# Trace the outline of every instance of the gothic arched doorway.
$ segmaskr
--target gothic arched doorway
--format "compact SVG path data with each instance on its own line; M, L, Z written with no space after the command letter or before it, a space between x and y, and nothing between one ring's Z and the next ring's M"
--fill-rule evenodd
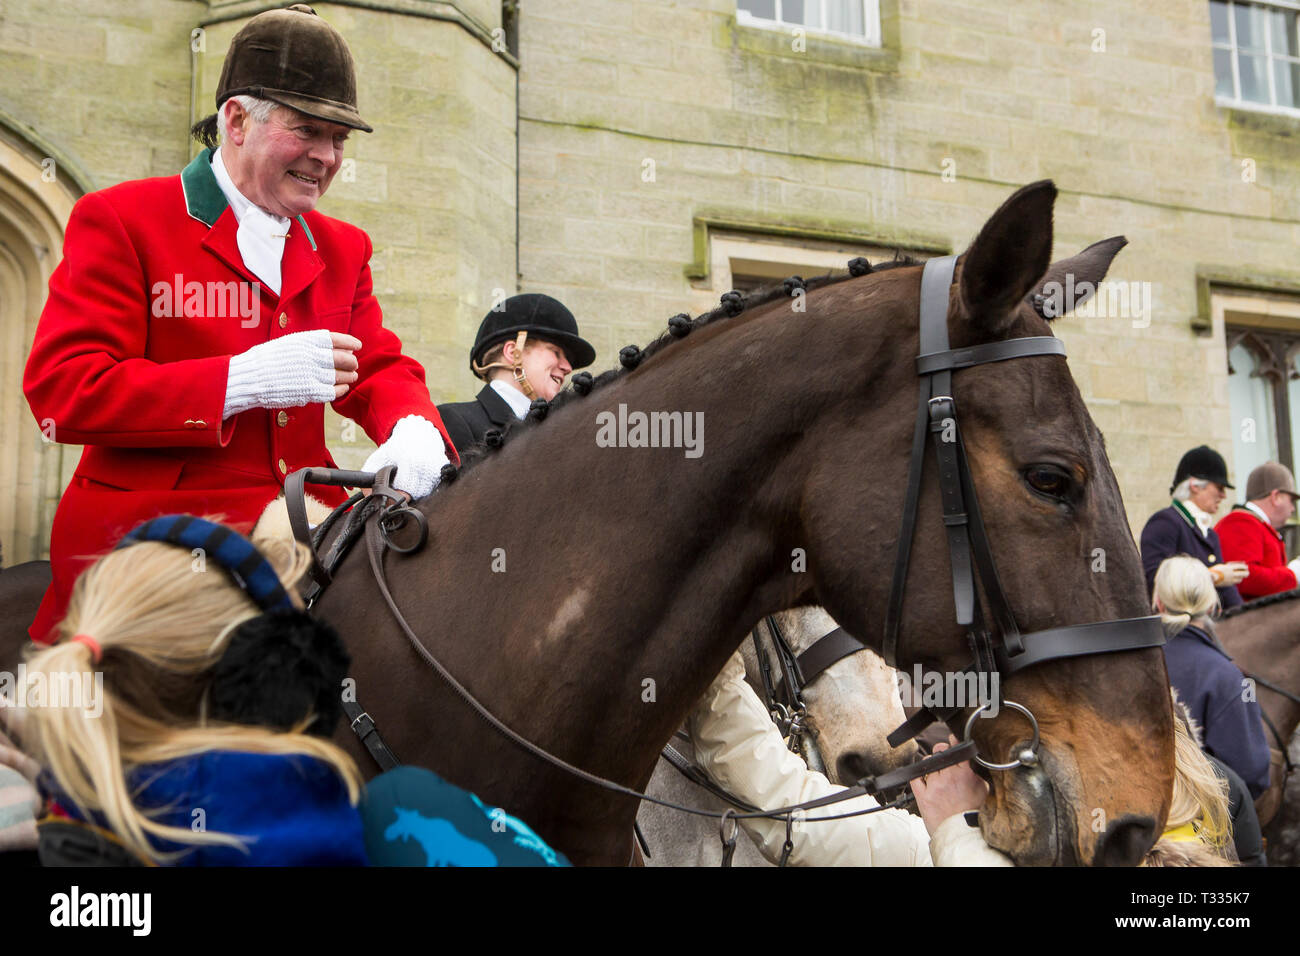
M49 443L32 417L22 392L22 373L47 292L49 277L61 257L64 229L76 199L85 192L84 183L28 139L0 121L0 550L5 565L46 556L53 510L81 449Z

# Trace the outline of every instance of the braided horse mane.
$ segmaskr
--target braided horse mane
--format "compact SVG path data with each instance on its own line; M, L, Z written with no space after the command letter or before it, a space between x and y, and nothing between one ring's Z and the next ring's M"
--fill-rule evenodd
M833 272L807 280L795 275L778 284L761 287L748 295L735 291L723 293L719 307L693 318L683 312L675 315L668 320L668 328L643 349L632 344L620 350L620 367L593 376L585 371L574 375L569 386L550 401L535 399L526 419L510 421L502 430L490 429L482 441L462 453L460 469L452 465L443 467L443 481L452 480L461 471L473 467L502 447L509 438L542 422L549 413L616 380L687 336L690 332L724 319L737 316L747 309L767 304L775 300L834 285L847 279L895 268L919 265L923 262L896 250L894 258L874 265L861 257L849 260L847 273Z

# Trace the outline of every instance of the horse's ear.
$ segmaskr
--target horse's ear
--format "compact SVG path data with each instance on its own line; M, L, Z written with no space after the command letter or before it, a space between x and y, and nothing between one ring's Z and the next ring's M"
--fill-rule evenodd
M1052 215L1057 189L1049 179L1024 186L1004 202L985 224L962 258L960 281L960 300L965 314L973 326L989 338L1000 338L1013 313L1048 269L1053 237Z
M1112 260L1128 242L1124 236L1115 236L1092 244L1076 255L1052 264L1031 295L1032 304L1042 317L1049 321L1081 305L1093 296L1107 273Z

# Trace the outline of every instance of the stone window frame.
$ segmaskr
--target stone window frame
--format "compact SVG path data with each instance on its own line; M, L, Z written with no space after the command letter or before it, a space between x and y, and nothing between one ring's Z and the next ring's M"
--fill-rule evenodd
M821 234L799 233L788 227L742 226L738 224L719 225L715 222L701 232L704 244L702 268L687 269L691 280L693 315L716 307L720 295L737 287L737 275L744 278L738 283L742 292L781 282L785 278L796 275L809 279L832 272L845 273L850 259L863 255L874 263L893 258L898 252L922 260L951 252L945 245L927 237L903 238L897 242L879 237L828 233Z
M1226 41L1215 39L1211 22L1211 51L1228 53L1231 71L1232 97L1217 93L1220 76L1217 63L1215 67L1216 89L1215 102L1219 107L1300 118L1300 55L1292 56L1274 52L1272 40L1272 18L1265 18L1266 37L1262 51L1268 65L1267 78L1270 102L1266 103L1244 99L1240 95L1240 70L1238 57L1243 51L1237 46L1235 7L1252 7L1296 13L1297 49L1300 50L1300 3L1295 0L1210 0L1211 16L1216 5L1226 9L1229 34ZM1274 65L1278 60L1295 66L1293 89L1296 106L1278 105Z
M773 0L775 19L769 19L756 16L740 6L740 0L736 1L736 21L739 26L782 31L786 32L793 28L805 29L809 35L836 39L877 49L883 47L882 34L880 0L847 0L853 3L861 3L863 11L863 34L857 34L817 27L810 27L803 23L782 19L782 0ZM825 4L836 0L803 0L805 11L808 4L819 4L822 13L821 22L825 22Z
M1259 364L1257 374L1270 382L1273 401L1273 428L1278 450L1278 460L1294 472L1296 460L1300 453L1300 442L1293 446L1291 421L1300 414L1300 406L1292 407L1288 394L1288 382L1300 379L1300 295L1237 289L1211 289L1211 316L1215 327L1223 330L1225 368L1228 375L1238 374L1231 366L1229 355L1234 347L1241 344L1253 353ZM1284 531L1288 554L1295 554L1300 546L1300 513L1290 519ZM1246 474L1237 476L1240 495L1244 496ZM1232 429L1238 428L1240 423L1232 421Z

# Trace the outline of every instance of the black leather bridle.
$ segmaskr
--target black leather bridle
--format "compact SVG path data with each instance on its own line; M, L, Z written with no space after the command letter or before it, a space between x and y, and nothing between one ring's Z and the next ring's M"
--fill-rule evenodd
M825 763L815 738L815 730L809 726L807 707L803 694L827 669L846 657L868 648L838 626L797 654L786 638L776 618L770 614L766 619L771 654L765 646L756 627L750 634L755 651L764 703L792 752L801 755L810 769L826 774Z
M1054 660L1162 646L1166 640L1158 615L1069 626L1022 634L998 579L958 423L951 378L954 370L1030 356L1066 356L1063 342L1052 336L1027 337L950 350L947 317L956 255L927 260L923 269L920 300L920 348L916 363L920 384L909 471L881 653L889 665L898 668L901 615L925 457L925 436L928 431L933 439L951 566L956 623L966 629L974 659L960 673L1000 678L980 685L1001 687L1001 680L1027 668ZM1038 729L1034 716L1020 704L1003 699L1002 703L1025 716L1033 727L1033 742L1006 764L992 764L979 756L969 732L976 714L995 702L986 702L969 716L963 741L957 746L990 770L1036 765ZM949 720L964 708L950 703L940 708L922 708L887 738L896 747L920 733L932 722ZM987 622L974 584L977 574L988 609ZM926 772L923 760L911 769Z

